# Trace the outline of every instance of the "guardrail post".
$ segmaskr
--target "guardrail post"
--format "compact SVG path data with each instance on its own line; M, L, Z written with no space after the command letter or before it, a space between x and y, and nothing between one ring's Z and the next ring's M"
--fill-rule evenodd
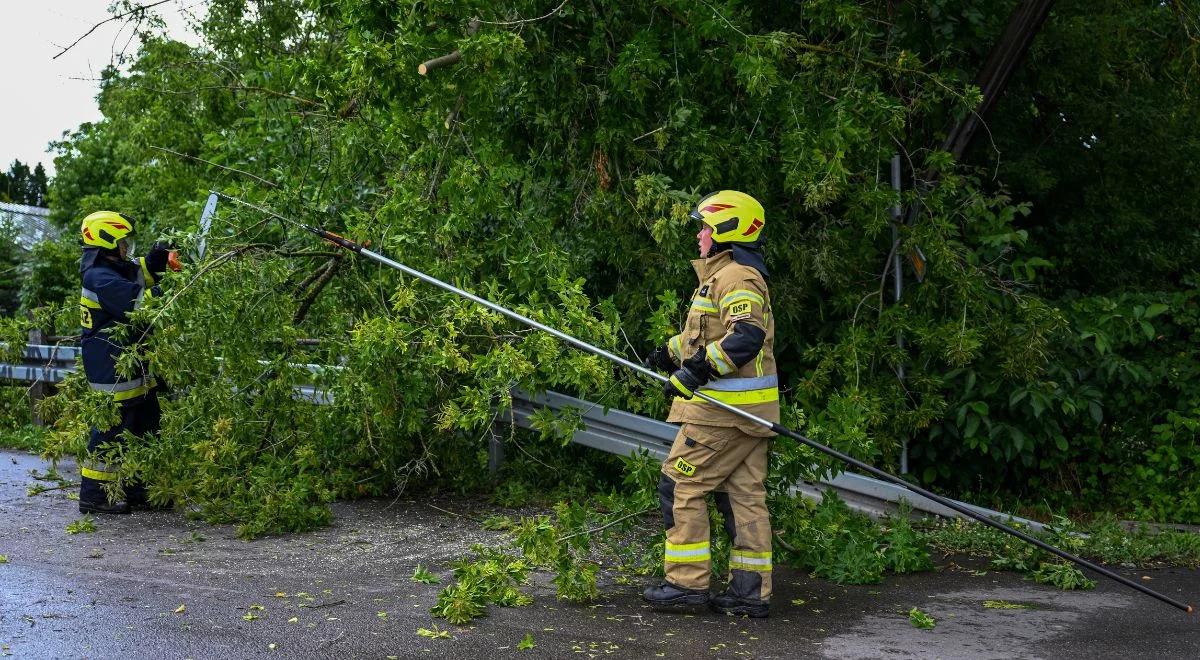
M504 461L504 455L503 436L499 428L499 423L495 422L489 428L488 434L489 438L488 443L488 469L490 474L494 476L498 474L501 467Z
M52 385L39 377L33 382L28 391L32 424L40 427L45 425L38 412L38 403L51 393ZM28 337L28 345L42 345L47 343L47 334L39 329L30 329Z

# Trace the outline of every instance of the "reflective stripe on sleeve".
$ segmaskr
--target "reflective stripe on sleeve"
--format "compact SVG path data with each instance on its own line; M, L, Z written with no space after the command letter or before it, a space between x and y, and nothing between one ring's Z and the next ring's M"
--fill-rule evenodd
M694 393L686 387L675 375L671 375L669 380L674 387L679 391L685 394L690 397Z
M711 362L716 369L719 375L723 376L735 372L734 366L725 355L717 342L712 342L706 346L706 353Z
M152 286L156 284L156 280L152 273L149 270L145 257L139 257L138 261L144 280L145 286Z
M98 295L94 292L86 288L81 289L81 298L80 303L84 306L93 309L97 309L101 308Z
M746 300L759 304L761 306L765 306L765 301L763 297L755 292L743 289L738 289L727 294L720 300L720 307L723 309L736 302Z
M675 335L668 341L668 351L674 356L678 362L682 362L684 359L681 341L682 335Z

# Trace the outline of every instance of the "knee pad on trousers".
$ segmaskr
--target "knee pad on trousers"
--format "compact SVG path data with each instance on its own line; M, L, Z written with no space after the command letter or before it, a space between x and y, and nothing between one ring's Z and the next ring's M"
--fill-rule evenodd
M675 525L673 508L676 482L664 474L660 474L660 479L657 488L659 496L660 508L662 513L664 525L664 529L669 530Z

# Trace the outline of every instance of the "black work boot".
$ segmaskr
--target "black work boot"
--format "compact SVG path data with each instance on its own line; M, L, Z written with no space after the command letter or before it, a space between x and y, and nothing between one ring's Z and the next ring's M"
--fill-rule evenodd
M106 500L96 502L86 501L81 499L79 503L79 512L85 514L131 514L131 508L128 502L122 501L114 503L110 503Z
M128 514L132 511L127 501L110 502L107 494L102 487L102 482L86 477L82 477L79 498L79 509L81 513L87 514L91 513L100 514Z
M173 502L168 502L164 504L155 504L150 502L145 486L140 484L132 484L125 487L126 498L131 507L139 510L160 511L166 511L173 509Z
M714 611L730 615L747 616L754 618L766 618L769 614L769 602L752 598L742 598L727 593L712 598L709 604Z
M646 588L643 593L643 599L657 607L671 607L676 608L701 606L709 602L709 595L707 591L693 590L680 587L665 581L659 585Z

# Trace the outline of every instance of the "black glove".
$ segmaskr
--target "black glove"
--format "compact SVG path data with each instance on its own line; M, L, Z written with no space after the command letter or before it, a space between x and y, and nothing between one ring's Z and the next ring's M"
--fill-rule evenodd
M148 252L145 257L146 265L149 271L156 276L165 273L171 248L169 244L161 241L155 243Z
M686 360L681 367L673 372L670 378L663 386L664 394L671 397L682 397L691 400L695 391L715 377L715 372L705 359L704 350L700 348L694 355Z
M653 369L664 373L669 374L677 370L680 365L676 363L668 348L664 345L657 348L646 356L642 364L649 369Z

